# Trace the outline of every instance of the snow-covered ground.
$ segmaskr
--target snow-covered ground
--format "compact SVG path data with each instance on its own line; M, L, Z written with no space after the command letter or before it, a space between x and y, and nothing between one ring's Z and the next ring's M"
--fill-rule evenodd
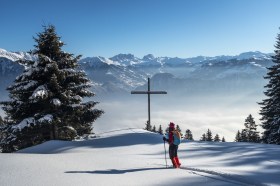
M182 165L181 169L170 168L171 164L169 159L167 159L168 168L166 168L165 157L164 144L162 140L162 136L139 129L121 129L98 134L93 138L87 140L75 141L50 141L34 147L28 148L16 153L8 154L0 154L0 185L3 186L42 186L46 185L50 186L57 185L63 186L104 185L194 185L220 186L235 185L280 185L280 146L272 145L227 142L223 143L188 141L182 142L179 148L179 155Z

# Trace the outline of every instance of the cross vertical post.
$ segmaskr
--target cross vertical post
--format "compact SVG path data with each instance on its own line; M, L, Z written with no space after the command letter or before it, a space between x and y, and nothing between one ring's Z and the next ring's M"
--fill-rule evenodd
M151 124L150 113L150 92L149 94L150 90L150 78L148 78L148 120L149 124Z
M131 91L131 94L147 94L148 96L148 122L151 126L151 122L150 107L150 95L153 94L167 94L167 92L165 91L151 91L150 88L150 79L148 76L148 91Z

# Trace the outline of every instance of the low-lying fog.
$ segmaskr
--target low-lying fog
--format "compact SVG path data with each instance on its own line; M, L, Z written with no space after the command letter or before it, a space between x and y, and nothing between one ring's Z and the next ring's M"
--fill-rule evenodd
M215 95L184 96L180 97L170 93L166 95L151 95L151 124L156 126L157 130L160 124L162 126L164 131L170 121L171 121L179 125L184 135L186 129L190 129L192 132L195 140L199 140L204 132L205 134L208 128L212 131L213 135L219 134L220 137L224 136L227 141L234 141L237 130L240 130L244 128L244 121L249 114L252 114L257 124L260 124L260 116L259 114L260 106L256 103L261 101L265 97L260 94L259 95L246 93L235 95L229 95L225 94ZM132 95L128 93L124 98L119 98L117 97L105 100L100 100L98 107L106 112L102 117L98 119L94 125L94 132L98 133L102 131L131 127L144 128L145 124L148 119L148 100L147 95ZM261 131L261 127L258 125L258 131Z

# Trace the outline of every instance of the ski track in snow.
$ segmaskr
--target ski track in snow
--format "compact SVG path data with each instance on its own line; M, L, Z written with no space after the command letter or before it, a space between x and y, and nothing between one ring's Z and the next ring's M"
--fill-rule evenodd
M213 170L201 169L183 166L181 166L180 169L182 170L186 170L188 173L203 177L207 178L208 179L212 179L225 182L228 183L235 184L239 186L268 186L268 185L260 183L258 183L243 176L235 174L231 174L227 173L219 172ZM167 170L168 169L175 169L171 166L167 166ZM162 164L156 164L158 165L165 166L167 165Z
M195 168L187 167L182 166L180 169L187 170L189 173L201 176L212 179L214 179L218 180L235 184L245 186L267 186L266 184L258 183L255 182L244 177L244 176L233 174L224 173L211 170L199 169ZM214 177L214 176L218 176L219 177ZM222 178L217 178L220 177Z

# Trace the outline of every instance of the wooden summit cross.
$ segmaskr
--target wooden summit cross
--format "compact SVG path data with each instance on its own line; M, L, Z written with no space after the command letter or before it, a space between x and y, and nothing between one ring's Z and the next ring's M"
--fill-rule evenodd
M148 91L131 91L131 94L147 94L148 96L148 122L151 126L150 111L150 95L153 94L167 94L167 92L165 91L151 91L150 88L150 78L148 78Z

